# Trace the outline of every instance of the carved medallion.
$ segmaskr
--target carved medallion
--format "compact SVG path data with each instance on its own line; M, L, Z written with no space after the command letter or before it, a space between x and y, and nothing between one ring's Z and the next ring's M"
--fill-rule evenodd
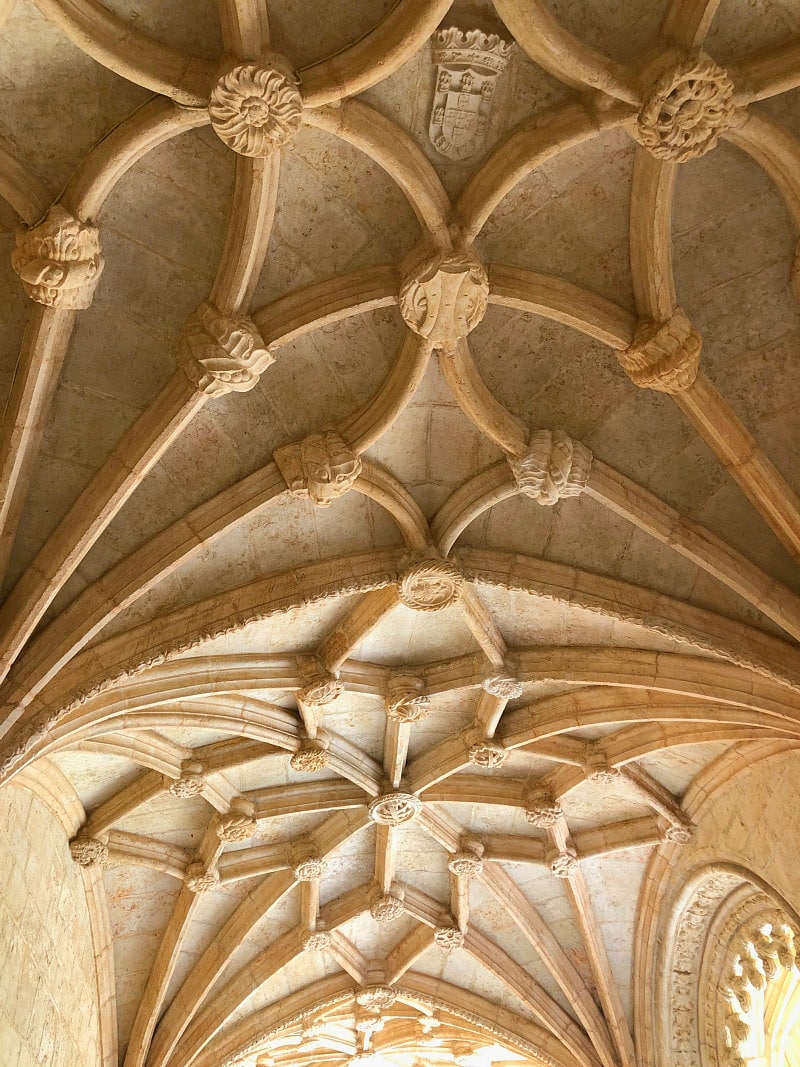
M193 861L187 868L185 875L185 885L192 893L202 893L210 891L218 885L220 880L219 871L214 867L205 867L202 861Z
M485 740L471 745L468 750L468 759L471 764L485 768L494 768L502 766L509 760L511 753L500 744L490 740Z
M618 361L629 377L637 386L674 394L682 391L692 385L697 375L702 345L702 339L692 326L683 310L679 306L665 323L643 321L637 328L632 346L616 353Z
M70 841L69 846L70 855L75 863L82 867L104 866L108 860L109 851L107 845L99 839L88 835L79 835Z
M638 118L637 133L639 142L658 158L681 162L701 156L716 146L721 135L728 129L734 113L733 100L734 86L726 71L706 56L701 55L676 65L658 78L652 86Z
M441 926L436 928L433 935L436 946L446 952L450 952L463 947L465 940L465 936L463 932L454 925Z
M422 803L416 795L395 791L376 798L370 804L368 809L370 818L377 823L390 826L397 826L414 819L422 809Z
M304 951L317 952L324 951L330 948L332 944L332 935L327 931L318 930L306 933L302 941Z
M328 764L329 755L326 749L321 743L306 739L301 742L300 747L291 755L290 764L294 770L308 773L321 770Z
M265 344L255 324L246 317L239 315L223 315L212 303L204 302L185 324L178 350L178 361L199 392L214 398L233 392L248 392L256 385L262 372L274 362L274 357Z
M20 278L26 293L32 299L47 306L65 310L87 309L91 304L94 292L104 267L104 261L101 254L98 229L82 222L57 203L39 225L30 228L20 227L16 236L16 247L11 254L12 267Z
M482 845L475 845L470 847L464 847L453 855L449 861L448 868L452 873L462 877L471 878L480 876L483 872Z
M411 674L398 674L390 677L387 686L387 694L385 703L387 718L403 723L411 723L426 718L430 712L430 701L424 691L424 681L421 677Z
M400 290L399 307L404 320L411 330L430 341L437 348L452 351L460 339L467 336L482 320L488 307L489 285L487 272L477 255L470 249L437 254L420 262L413 260L405 265L404 280Z
M373 1012L380 1012L388 1009L394 1004L397 998L397 993L389 986L381 984L370 984L361 987L356 994L356 1000L359 1005Z
M247 840L255 834L258 826L257 821L251 812L232 807L228 812L218 817L217 828L217 833L220 839L227 842L241 842Z
M293 873L296 880L300 882L306 882L321 878L327 866L326 860L319 858L310 858L294 864Z
M443 610L459 599L463 585L463 578L457 567L448 561L433 559L424 559L408 568L402 575L399 586L399 597L403 604L415 610L431 612Z
M666 841L677 844L686 844L691 841L693 834L692 828L690 826L678 824L674 824L667 827L664 832L664 837Z
M298 80L290 65L283 57L271 54L257 63L249 63L236 66L224 73L212 89L209 110L212 126L222 141L240 155L255 157L266 157L289 140L298 132L302 122L302 100L298 87Z
M401 898L391 893L384 893L378 895L373 898L370 904L370 913L373 919L377 922L383 924L390 922L402 915L405 910L403 902Z
M437 31L433 40L433 61L436 65L436 81L429 125L429 135L436 150L446 157L455 160L463 160L475 155L483 146L487 133L497 78L506 68L513 45L494 34L486 34L479 30L463 31L453 26Z
M552 506L562 499L581 495L587 483L593 457L590 450L561 430L538 430L531 434L528 451L523 457L506 456L519 491L546 506Z
M359 457L334 430L325 430L308 436L301 440L277 449L273 457L289 489L294 495L307 498L318 507L328 507L337 499L349 491L361 473L362 465Z
M205 784L204 771L202 764L191 760L183 762L180 777L169 784L168 791L172 796L180 798L188 798L197 796L201 794Z
M619 769L611 765L602 751L590 752L584 767L584 773L588 781L597 784L608 785L616 781L620 775Z
M563 810L557 800L553 798L551 794L541 791L529 793L526 804L525 813L527 821L532 825L541 829L550 828L556 824L563 815Z
M552 852L548 853L546 860L548 867L552 874L559 878L566 879L571 877L576 872L578 864L577 856L574 850L570 849L562 852Z

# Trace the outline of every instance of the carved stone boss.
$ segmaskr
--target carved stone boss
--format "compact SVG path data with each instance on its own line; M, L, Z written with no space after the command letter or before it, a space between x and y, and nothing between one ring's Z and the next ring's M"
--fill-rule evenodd
M484 143L491 113L497 78L506 68L513 45L496 35L474 30L464 32L453 26L437 31L433 44L433 60L436 65L436 79L429 126L429 135L436 150L447 158L460 161L476 154Z

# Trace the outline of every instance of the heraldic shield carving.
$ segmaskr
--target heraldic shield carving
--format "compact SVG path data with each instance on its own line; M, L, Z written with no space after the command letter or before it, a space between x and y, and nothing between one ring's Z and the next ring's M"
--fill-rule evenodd
M487 132L497 77L505 70L513 45L494 34L487 34L479 30L465 31L450 27L436 32L433 43L433 61L437 65L436 82L429 128L430 138L437 151L448 158L462 160L474 155L482 146Z

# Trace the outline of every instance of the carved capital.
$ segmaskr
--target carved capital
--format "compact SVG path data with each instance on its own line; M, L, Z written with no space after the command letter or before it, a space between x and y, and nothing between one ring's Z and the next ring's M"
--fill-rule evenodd
M456 925L441 925L435 929L433 937L435 945L442 950L446 952L450 952L463 947L465 940L465 935Z
M425 682L419 675L403 673L390 676L387 685L387 693L385 703L387 717L402 723L412 723L426 718L430 712L430 701L425 692Z
M422 803L418 797L413 794L398 791L394 791L375 798L370 804L368 810L370 818L376 823L391 826L397 826L412 820L417 816L422 809Z
M218 869L213 866L206 867L203 861L197 860L189 864L185 873L185 884L190 891L197 894L211 891L220 883L220 875Z
M297 77L286 59L276 54L269 54L257 62L237 65L223 73L211 91L209 113L214 130L223 142L238 154L254 157L266 157L286 143L297 133L301 126L303 105Z
M548 852L546 856L546 862L548 867L552 874L559 878L566 879L572 877L577 870L578 862L577 854L573 848L569 847L562 851L556 850Z
M467 336L483 319L488 305L489 285L487 272L477 255L471 250L460 250L440 254L406 265L406 273L401 287L399 301L401 315L411 330L425 338L435 347L451 352L460 339Z
M509 759L511 754L502 744L488 739L471 744L468 749L468 759L471 764L485 768L496 768L504 765Z
M308 739L304 739L297 750L293 753L290 759L290 765L294 770L308 773L315 772L323 769L329 763L329 755L327 749L321 742Z
M329 507L337 499L349 491L361 473L362 465L360 458L342 439L335 430L326 430L309 435L300 441L281 447L274 452L273 457L291 493L296 496L306 498L319 507Z
M187 760L182 763L181 774L179 778L172 781L168 787L168 792L173 796L180 798L188 798L197 796L202 793L205 783L204 773L205 769L201 763L191 760Z
M254 814L254 804L242 797L236 797L231 800L230 811L217 817L217 833L220 839L227 842L241 842L247 840L256 833L258 824Z
M403 901L400 896L390 893L382 893L375 896L370 903L370 914L375 921L382 924L389 923L404 913L405 909Z
M460 597L463 586L463 577L457 567L448 561L431 558L413 564L405 570L400 579L398 594L402 603L415 610L430 612L443 610L456 602Z
M330 948L333 941L332 936L328 931L320 930L306 933L303 938L302 946L305 951L316 952L324 951Z
M679 163L701 156L716 146L721 136L730 126L734 113L733 97L734 86L726 71L707 56L701 54L671 66L651 83L637 121L637 139L654 157Z
M681 392L693 384L697 375L703 340L694 329L681 308L676 308L670 319L663 323L645 322L640 323L635 334L633 344L627 349L617 352L617 360L636 386L674 394Z
M94 292L104 267L104 260L101 253L98 229L81 221L57 203L51 208L43 221L33 228L20 227L16 236L16 247L11 255L12 266L20 278L27 295L35 301L50 307L66 310L86 309L91 305Z
M77 865L87 868L97 866L104 867L108 860L109 852L107 844L98 838L89 835L79 834L69 842L69 849L72 859Z
M546 506L554 506L560 499L579 496L586 486L590 472L593 456L590 450L561 430L536 430L531 435L528 451L523 457L506 456L519 491Z
M398 994L390 986L376 983L363 986L356 992L356 1002L361 1006L372 1012L380 1012L389 1009L395 1002Z
M224 315L211 303L205 301L185 323L178 350L178 361L197 390L212 399L233 392L247 392L254 388L262 372L274 362L274 357L265 344L255 324L243 315Z

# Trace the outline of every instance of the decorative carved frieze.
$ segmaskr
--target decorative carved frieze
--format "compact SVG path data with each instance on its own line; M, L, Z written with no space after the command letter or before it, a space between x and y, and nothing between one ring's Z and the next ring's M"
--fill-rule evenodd
M548 829L555 825L563 816L563 810L559 802L548 791L532 791L528 796L526 802L525 814L528 822L539 829Z
M297 750L293 753L290 759L290 766L297 771L310 773L321 770L329 763L329 754L326 747L320 742L309 739L304 739Z
M326 671L320 662L314 657L298 657L298 668L303 685L297 694L298 701L310 707L321 707L337 699L344 691L344 686L338 679L338 675Z
M76 864L82 867L104 866L108 860L109 852L107 844L100 839L87 834L79 834L69 842L69 849L71 857Z
M468 759L471 764L485 768L496 768L502 766L509 760L511 754L501 743L486 739L469 745L468 754Z
M212 89L209 108L212 127L225 144L239 154L254 157L265 157L290 140L301 129L303 104L298 79L287 60L277 54L269 54L257 62L237 65L223 73Z
M676 308L671 317L665 323L641 322L637 328L633 343L629 348L617 352L617 360L636 386L674 394L681 392L693 384L697 375L703 340L694 329L681 308Z
M433 61L436 65L436 79L429 123L429 133L432 143L439 153L448 158L459 161L475 155L485 142L498 76L504 72L514 45L494 34L487 34L477 29L464 31L454 26L438 30L433 39Z
M220 875L218 869L213 866L206 866L200 859L189 863L185 873L185 882L187 889L196 894L203 893L213 890L220 883Z
M241 842L247 840L256 833L258 824L254 814L254 804L242 797L234 797L231 801L229 812L218 816L216 829L220 840L228 842Z
M311 857L297 862L292 868L295 879L300 882L306 882L321 878L327 867L327 863L323 858Z
M64 310L86 309L91 305L95 289L103 270L104 260L101 253L98 229L76 218L59 203L51 207L43 222L29 228L20 226L16 236L16 246L10 255L13 268L19 276L26 293L32 300L47 306Z
M548 867L552 874L559 878L566 879L571 877L576 872L578 865L578 859L574 848L568 847L563 850L553 850L548 852L546 856L546 862Z
M398 791L394 791L375 798L370 804L368 810L370 818L376 823L391 826L397 826L412 820L417 816L422 809L422 803L418 797L413 794Z
M448 865L450 872L458 876L468 878L478 877L482 874L484 862L482 857L483 853L483 845L478 841L462 841L460 850L450 858Z
M510 674L499 674L490 676L484 679L482 683L482 688L489 694L501 699L515 699L521 696L523 691L523 683Z
M707 56L701 54L678 63L660 75L650 87L637 121L637 136L640 143L655 157L680 163L701 156L716 146L720 137L730 126L734 113L733 97L734 86L726 71Z
M388 718L403 723L412 723L426 718L430 712L430 699L425 693L425 686L424 679L417 675L408 673L398 673L390 676L387 685L387 693L385 701L386 713Z
M388 1010L395 1002L398 995L393 988L384 984L376 983L362 986L356 993L356 1003L370 1011L377 1012Z
M375 921L382 924L389 923L403 914L405 910L404 903L400 896L390 893L382 893L375 896L370 903L370 914Z
M467 336L482 320L488 307L489 284L487 272L477 255L471 250L458 250L436 254L421 261L413 258L405 264L404 279L400 290L399 303L401 315L411 330L428 340L433 346L448 352L453 350L459 340Z
M330 932L322 930L317 930L306 933L303 938L302 945L304 951L315 952L319 952L327 950L331 947L333 940Z
M463 947L465 940L465 935L457 926L450 924L436 927L433 936L435 945L440 949L446 952L450 952Z
M26 755L42 740L46 737L49 730L48 723L40 720L28 724L11 735L14 744L6 751L0 764L0 777L4 776L16 762Z
M579 496L586 487L591 467L593 456L590 450L561 430L536 430L531 435L527 453L523 457L506 456L519 491L546 506L553 506L561 499Z
M463 586L463 578L457 567L448 561L432 558L426 558L413 564L404 571L400 578L398 594L402 603L415 610L430 612L440 611L455 603L460 597Z
M224 314L211 302L203 302L185 324L178 349L178 361L197 390L212 399L233 392L247 392L254 388L264 370L274 362L274 357L264 342L254 322L242 315Z
M180 778L172 781L168 787L168 791L172 796L180 798L188 798L197 796L202 793L205 783L204 773L205 769L201 763L191 760L183 761Z
M360 458L342 439L335 430L324 430L309 435L301 440L279 448L274 452L273 457L291 493L299 497L307 498L315 505L323 508L331 506L333 502L351 489L361 473L362 465Z

